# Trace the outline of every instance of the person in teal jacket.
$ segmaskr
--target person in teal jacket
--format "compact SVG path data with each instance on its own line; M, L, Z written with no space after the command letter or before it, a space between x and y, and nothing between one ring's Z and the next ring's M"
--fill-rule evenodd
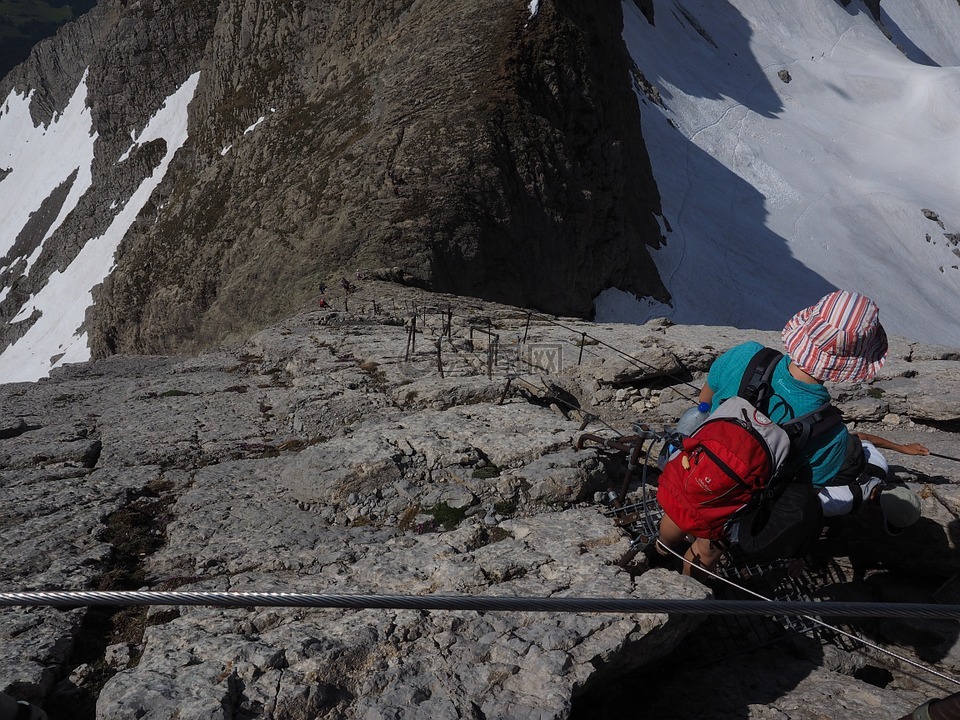
M786 353L774 370L768 415L773 422L782 423L817 409L832 400L823 383L865 381L874 377L884 362L888 346L886 333L879 321L879 308L870 298L855 292L840 290L826 295L815 304L798 312L788 321L781 334ZM805 451L804 461L798 469L798 479L806 479L816 487L826 486L840 472L846 457L849 433L841 423L834 429L814 439ZM743 375L750 360L763 346L755 342L748 342L728 350L713 363L698 400L710 403L714 411L723 400L737 395ZM689 574L692 564L711 568L722 556L722 547L706 538L696 538L688 551L684 571ZM669 547L679 544L685 538L685 531L665 515L661 525L660 542Z
M784 355L775 367L771 381L772 391L767 414L773 422L781 424L811 412L830 402L832 397L820 380L815 378L796 364L789 355ZM736 396L745 370L750 360L763 346L756 342L747 342L729 350L718 358L711 367L707 380L700 394L700 400L711 402L711 413L726 399ZM823 486L839 472L846 455L848 432L843 423L810 441L802 471L814 486Z
M865 381L875 376L884 362L888 346L886 334L879 322L879 308L867 297L851 291L835 291L822 298L818 303L797 313L785 326L782 336L786 353L775 368L771 383L773 393L768 406L768 417L779 424L808 413L831 401L831 397L823 382ZM724 400L737 394L744 372L750 360L762 347L758 342L748 342L728 350L713 363L700 396L701 401L711 402L714 410ZM829 483L841 469L847 452L848 434L846 427L841 424L834 430L816 438L806 450L803 472L816 488Z

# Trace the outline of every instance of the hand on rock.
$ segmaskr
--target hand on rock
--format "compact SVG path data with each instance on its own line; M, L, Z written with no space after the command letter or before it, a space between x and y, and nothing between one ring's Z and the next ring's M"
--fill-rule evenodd
M911 455L929 455L930 451L927 447L920 443L910 443L912 444L900 445L899 450L901 453Z

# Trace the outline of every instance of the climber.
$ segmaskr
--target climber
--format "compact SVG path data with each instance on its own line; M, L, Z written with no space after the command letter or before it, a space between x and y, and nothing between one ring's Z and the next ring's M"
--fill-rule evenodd
M920 443L900 444L882 437L860 431L850 435L850 441L843 471L820 488L818 495L825 518L841 516L858 512L865 504L879 504L886 520L888 515L896 515L899 521L886 524L888 532L894 527L902 529L919 519L919 499L905 486L888 483L888 463L877 448L891 449L907 455L930 455L929 449ZM856 479L848 480L855 473Z
M815 304L795 314L786 324L781 335L787 355L780 357L769 376L769 395L766 399L766 415L776 423L783 423L829 407L830 393L824 386L825 382L867 381L877 374L885 359L887 347L886 334L879 321L879 308L867 297L851 291L835 291L823 297ZM794 457L790 458L791 480L786 487L805 495L796 486L812 486L818 490L832 480L850 483L857 479L859 472L849 477L841 476L847 451L849 433L841 422L823 430ZM699 397L699 402L710 402L714 412L724 400L738 396L746 380L745 373L763 347L754 341L729 349L714 362ZM657 551L666 554L659 544L669 547L679 546L691 532L687 518L693 518L692 527L705 508L685 498L685 490L676 483L666 489L662 480L657 494L664 511ZM695 565L710 569L720 560L726 542L731 540L728 527L722 526L694 538L685 555L684 573L689 574ZM794 518L805 523L804 534L819 528L822 518ZM811 506L810 498L797 501L796 506L806 512ZM742 508L741 504L729 506L727 520ZM715 505L709 509L714 518L722 514Z

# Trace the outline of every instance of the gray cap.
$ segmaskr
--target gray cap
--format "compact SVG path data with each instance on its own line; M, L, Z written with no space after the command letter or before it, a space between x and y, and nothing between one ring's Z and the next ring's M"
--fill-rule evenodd
M898 485L884 490L880 493L879 502L884 521L884 528L890 535L899 535L903 529L916 523L921 518L921 505L919 497L907 487L902 485Z

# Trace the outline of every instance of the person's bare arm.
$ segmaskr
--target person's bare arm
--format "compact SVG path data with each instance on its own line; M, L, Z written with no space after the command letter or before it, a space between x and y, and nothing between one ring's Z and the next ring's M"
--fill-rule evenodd
M927 447L920 443L900 444L883 437L863 432L856 432L855 435L861 440L870 442L879 449L888 449L908 455L927 455L931 452Z

